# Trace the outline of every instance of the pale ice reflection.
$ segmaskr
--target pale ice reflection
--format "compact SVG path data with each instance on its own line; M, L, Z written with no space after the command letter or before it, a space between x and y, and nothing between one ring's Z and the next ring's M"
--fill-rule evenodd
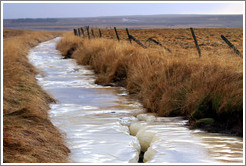
M157 163L194 163L243 162L243 139L241 138L208 133L198 130L189 130L185 125L186 121L179 117L172 118L162 117L157 117L153 114L146 114L140 103L130 97L124 88L115 88L102 86L94 84L95 76L92 71L76 64L75 60L71 59L64 60L60 54L55 48L56 44L60 38L55 39L41 44L31 50L29 54L29 59L32 64L42 72L36 76L40 85L58 101L50 105L51 109L49 113L52 123L65 133L65 138L67 145L71 151L70 158L71 162L78 163L119 163L138 162L140 150L144 151L144 162Z

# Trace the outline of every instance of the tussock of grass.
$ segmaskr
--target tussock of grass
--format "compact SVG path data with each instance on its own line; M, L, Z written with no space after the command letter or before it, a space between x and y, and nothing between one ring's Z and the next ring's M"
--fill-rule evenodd
M157 113L160 116L186 116L192 122L205 118L213 118L215 121L213 131L229 132L233 134L242 135L243 123L243 60L239 57L235 56L232 52L226 50L227 48L220 50L221 54L211 56L209 50L203 51L203 55L201 59L196 55L191 55L183 53L169 53L162 49L145 49L132 45L125 41L118 42L108 39L93 39L91 40L75 37L70 33L58 43L57 49L61 51L64 56L69 49L68 45L76 45L76 48L71 57L75 58L79 64L86 65L90 65L98 75L97 83L109 83L114 82L121 86L125 86L130 93L135 95L149 111Z
M49 120L47 112L49 108L49 103L55 100L45 92L36 82L35 75L38 71L28 62L27 55L30 48L42 41L48 40L55 37L57 33L40 32L26 31L21 34L4 41L3 46L3 123L3 162L18 163L31 163L36 162L40 163L47 162L66 162L69 150L63 143L62 135L52 124Z

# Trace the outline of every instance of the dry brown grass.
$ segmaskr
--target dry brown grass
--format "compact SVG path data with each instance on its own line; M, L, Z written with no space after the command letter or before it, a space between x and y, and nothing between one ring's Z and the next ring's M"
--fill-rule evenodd
M31 31L20 30L10 29L4 29L3 32L3 38L6 39L15 37L29 33L33 32Z
M149 47L154 48L158 48L155 43L145 41L149 38L152 37L170 49L177 54L182 55L197 55L196 47L195 47L193 39L191 34L190 29L184 28L186 29L129 29L130 34L137 38L144 44ZM232 52L228 47L226 43L221 39L220 35L223 35L229 39L238 49L242 54L243 46L243 28L195 28L194 30L197 37L198 43L199 44L203 54L211 56L218 55L224 55L224 51ZM104 38L113 39L117 39L115 34L114 29L102 29L101 31ZM127 39L126 29L118 29L119 38L125 40ZM94 28L94 32L97 37L99 36L98 31Z
M130 44L126 41L117 42L116 40L104 39L95 39L91 40L75 37L70 32L60 42L57 47L65 56L71 46L75 46L75 51L72 56L77 60L79 64L90 65L98 75L97 83L105 83L116 82L118 85L125 86L130 93L136 95L138 98L149 111L158 113L161 116L176 116L183 115L190 119L193 125L206 127L207 130L214 131L229 132L233 134L241 135L243 130L243 60L232 52L229 48L216 46L216 50L206 49L202 49L203 56L199 58L192 48L183 50L179 47L174 46L170 47L174 52L170 53L162 49L153 48L145 49ZM208 124L194 123L205 118L212 118L216 122L212 124ZM228 29L217 29L217 33L226 33ZM172 39L178 38L180 30L176 30L176 36L172 35ZM237 46L242 46L242 35L238 40ZM169 29L170 35L175 30ZM216 29L209 29L206 31L216 31ZM243 32L239 29L235 29L240 31L239 35ZM146 32L152 30L142 30ZM218 38L216 42L220 41Z
M37 83L35 76L37 72L33 66L28 62L27 55L30 48L38 44L39 42L48 40L58 35L59 33L24 31L20 34L17 30L15 37L9 38L7 35L8 40L4 40L3 47L3 162L12 163L31 163L36 162L40 163L47 162L67 162L67 158L69 150L63 143L62 135L53 125L49 120L47 112L49 108L49 103L55 100L47 94ZM11 30L11 34L14 34L14 30Z

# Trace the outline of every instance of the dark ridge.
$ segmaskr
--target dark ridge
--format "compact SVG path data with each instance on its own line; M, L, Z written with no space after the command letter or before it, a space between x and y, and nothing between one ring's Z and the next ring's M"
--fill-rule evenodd
M188 15L184 14L182 15L163 15L129 16L114 16L102 17L80 18L43 18L7 19L3 19L3 27L6 28L18 29L41 30L52 30L50 31L59 30L70 30L77 27L81 27L89 25L93 27L107 28L116 26L118 28L127 28L125 27L134 28L139 28L143 29L152 28L184 28L195 27L212 28L219 27L217 28L228 27L236 28L239 27L243 27L243 15Z

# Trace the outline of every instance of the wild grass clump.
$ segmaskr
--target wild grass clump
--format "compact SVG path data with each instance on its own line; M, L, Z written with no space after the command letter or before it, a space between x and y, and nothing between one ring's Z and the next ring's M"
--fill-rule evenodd
M212 131L218 131L241 135L243 130L243 62L241 58L236 56L231 52L227 52L223 55L217 55L211 56L207 52L203 52L203 56L200 58L195 55L172 53L167 52L161 49L145 49L132 45L125 41L118 42L114 40L106 39L86 39L78 38L73 42L73 35L69 34L57 44L57 49L62 51L65 55L69 48L65 49L63 43L70 41L77 44L77 49L73 52L72 57L76 59L79 64L88 65L98 74L97 83L110 83L114 82L118 85L126 87L128 91L136 96L149 111L157 113L160 116L184 116L190 120L192 126L201 127L194 122L206 118L215 123L207 123L210 125L206 129Z
M37 83L35 76L38 72L28 61L27 57L29 49L39 43L39 42L48 40L58 35L58 33L40 32L26 31L22 34L16 35L11 35L11 38L6 36L7 40L4 40L3 47L3 162L8 163L31 163L38 162L36 163L53 162L66 162L69 150L64 144L61 133L53 125L49 120L47 112L49 109L49 103L55 100L45 92ZM13 29L10 34L14 34Z

